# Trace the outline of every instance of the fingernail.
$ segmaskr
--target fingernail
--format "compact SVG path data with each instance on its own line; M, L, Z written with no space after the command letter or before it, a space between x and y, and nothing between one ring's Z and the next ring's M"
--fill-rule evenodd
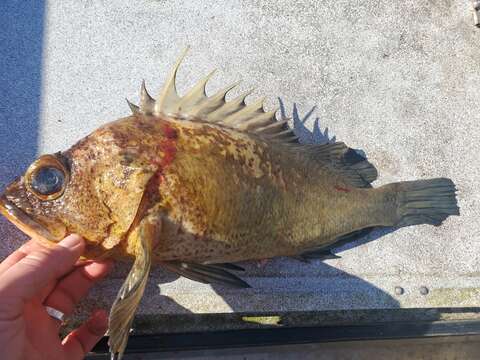
M70 248L70 249L83 244L83 240L79 235L75 234L71 234L58 243L58 245L59 245L66 248Z
M28 249L29 251L30 244L27 242L20 246L21 247L17 250L24 253L28 253Z
M84 266L84 270L89 278L94 279L99 279L107 275L111 270L113 266L113 264L110 260L105 262L93 262L88 264Z
M108 316L105 310L99 309L100 310L95 310L88 320L87 325L90 331L94 334L98 335L102 335L107 331L108 327Z

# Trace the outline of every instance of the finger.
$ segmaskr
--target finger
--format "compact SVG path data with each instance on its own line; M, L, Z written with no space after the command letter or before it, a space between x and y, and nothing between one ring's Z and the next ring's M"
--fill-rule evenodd
M55 288L57 285L62 279L61 277L59 280L56 279L48 283L49 284L38 293L38 299L40 303L44 303L46 299ZM77 260L77 261L72 268L70 272L66 274L63 278L67 277L71 273L75 271L77 269L88 265L95 262L99 262L100 261L84 260Z
M54 289L56 287L57 283L57 281L56 280L52 280L42 289L40 291L36 296L38 300L38 302L43 304L45 301L45 300Z
M112 267L112 262L108 261L109 262L94 262L78 268L59 281L53 290L48 296L45 301L45 305L49 306L62 312L67 316L72 313L77 303L84 297L85 297L92 286L106 276Z
M65 358L74 360L83 359L86 355L103 336L107 330L108 326L108 316L106 310L96 310L85 323L75 330L70 333L62 342L65 353Z
M36 250L47 248L38 241L34 239L31 239L22 245L19 249L20 250L25 253L28 254Z
M29 240L29 241L25 243L19 248L0 263L0 275L5 272L5 271L25 257L28 253L32 252L32 249L36 248L35 245L36 241L32 240Z
M68 272L84 250L84 242L82 238L77 235L70 235L55 246L50 249L44 248L36 250L30 253L8 269L1 275L0 288L0 293L4 297L17 302L16 310L20 312L25 302L32 298L51 281L59 278L67 272Z
M44 247L35 240L30 240L25 243L13 253L8 256L0 265L0 276L9 268L22 259L30 253L36 250L42 249ZM41 292L39 299L42 303L46 297L53 289L56 283L55 281L51 281Z
M11 254L4 260L0 263L0 275L15 264L28 255L26 253L22 251L22 248L20 248Z

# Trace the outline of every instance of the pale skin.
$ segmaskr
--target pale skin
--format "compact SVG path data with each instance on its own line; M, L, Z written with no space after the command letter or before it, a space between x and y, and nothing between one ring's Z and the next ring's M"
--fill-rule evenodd
M87 295L90 288L107 275L112 266L111 262L94 262L82 263L78 261L85 248L84 240L76 235L70 235L52 248L43 247L32 239L0 263L0 349L2 349L2 358L15 360L20 359L67 359L71 360L82 359L104 335L108 326L108 313L100 309L93 311L89 319L78 328L74 330L63 339L58 335L62 325L60 321L49 316L44 306L50 306L64 313L67 317L72 314L78 302Z

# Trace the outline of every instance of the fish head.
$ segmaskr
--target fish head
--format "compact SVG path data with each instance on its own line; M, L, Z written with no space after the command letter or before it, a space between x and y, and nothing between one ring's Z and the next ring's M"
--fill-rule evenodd
M53 154L42 155L30 165L24 174L7 186L0 198L0 212L9 220L27 235L47 244L55 243L72 233L77 233L86 240L87 246L85 256L92 259L102 256L124 240L134 220L147 184L155 169L144 163L135 144L139 139L131 127L134 122L127 117L108 124L93 132L66 151Z
M0 197L0 212L9 220L27 235L31 237L50 242L57 242L67 234L66 225L57 217L58 209L62 207L61 202L70 177L68 166L64 158L59 154L42 156L31 164L23 176L19 177L6 187L5 191Z

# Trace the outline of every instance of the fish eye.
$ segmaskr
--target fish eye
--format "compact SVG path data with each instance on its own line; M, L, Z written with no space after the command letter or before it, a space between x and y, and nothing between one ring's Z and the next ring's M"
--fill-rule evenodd
M26 186L30 192L41 200L54 200L62 195L69 177L65 166L56 156L50 155L44 155L34 162L27 171L25 175L25 182Z
M57 193L63 189L65 178L64 173L60 170L54 167L44 167L39 169L32 175L31 180L31 188L37 193L43 195L51 195Z

